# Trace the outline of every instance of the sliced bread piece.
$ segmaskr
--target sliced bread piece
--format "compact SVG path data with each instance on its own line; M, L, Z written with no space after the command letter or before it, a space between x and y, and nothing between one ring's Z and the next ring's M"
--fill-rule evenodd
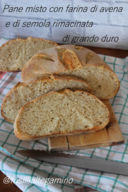
M7 71L7 72L14 71L21 71L23 67L24 64L35 54L40 50L47 48L53 47L58 45L55 42L39 38L35 38L29 37L25 39L17 39L11 40L6 43L0 47L0 71L4 72Z
M51 92L39 97L24 105L20 110L15 120L14 127L14 132L17 138L24 140L40 139L46 137L58 136L65 135L83 133L88 132L97 131L102 129L109 123L110 117L109 111L105 104L93 95L83 91L75 91L65 90L61 92Z
M44 50L43 51L42 53L34 55L25 65L22 71L22 80L27 83L28 83L36 79L40 78L46 74L66 74L78 77L84 79L90 86L94 92L94 93L98 98L103 99L109 99L115 96L117 93L119 89L120 85L118 78L116 75L109 66L105 63L101 59L97 54L90 50L86 48L77 46L65 45L66 46L61 46Z
M54 91L61 90L66 88L73 89L79 89L83 90L88 91L90 92L91 90L88 84L83 80L78 79L78 78L66 76L59 76L55 75L57 76L52 76L52 78L44 77L46 78L39 80L34 81L36 82L31 83L28 85L24 83L20 82L15 86L11 89L5 97L2 104L1 111L2 116L8 121L10 122L14 122L15 119L19 109L25 104L30 101L36 98L37 97L49 92L50 91Z

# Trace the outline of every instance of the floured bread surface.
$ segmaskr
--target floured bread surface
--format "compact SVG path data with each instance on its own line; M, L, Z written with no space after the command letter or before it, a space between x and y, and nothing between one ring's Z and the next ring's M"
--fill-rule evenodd
M10 122L14 122L15 119L19 109L25 104L30 101L41 95L49 92L50 91L56 91L61 90L66 88L73 89L79 89L90 92L91 90L88 84L83 80L79 80L78 78L66 76L59 76L55 75L57 76L52 76L52 78L45 78L36 81L27 85L25 83L19 82L15 87L11 89L5 97L2 104L1 111L2 116L8 121Z
M56 136L72 134L99 130L103 128L108 124L110 116L108 109L101 101L94 96L86 92L82 91L73 91L65 90L62 92L51 92L43 96L41 96L23 106L20 110L16 118L14 126L14 132L17 137L22 140L27 140L38 139L51 136Z
M28 83L40 78L46 75L64 72L70 69L71 70L76 68L80 68L82 66L75 52L69 49L62 48L58 47L55 48L47 49L45 49L42 54L42 52L34 55L24 66L22 72L22 80L26 83Z
M35 54L39 51L43 49L53 47L57 45L55 42L39 38L34 38L30 37L26 39L19 39L11 40L6 43L0 47L0 71L21 71L23 67L24 64Z
M82 47L77 46L65 45L65 46L47 49L42 52L42 53L34 55L25 65L22 71L22 80L27 83L40 78L46 74L63 74L75 76L84 80L89 84L93 91L96 96L101 99L109 99L115 96L117 93L119 89L120 85L118 78L115 73L111 70L109 66L102 61L99 56L90 50ZM46 56L43 55L47 55L47 60L46 57Z

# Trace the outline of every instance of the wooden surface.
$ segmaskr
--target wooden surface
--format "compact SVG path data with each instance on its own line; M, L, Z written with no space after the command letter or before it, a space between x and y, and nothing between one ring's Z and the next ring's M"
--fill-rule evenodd
M87 47L89 48L96 52L96 53L108 55L122 58L128 56L128 49L127 51L125 50L107 49L108 48L99 48ZM21 192L21 190L17 188L14 184L5 184L3 183L3 179L5 176L1 171L0 174L0 191L3 192L9 192L7 191L12 192ZM89 191L93 192L95 190L89 189L88 188L84 191L88 192Z
M99 54L105 54L103 55L113 56L121 58L123 58L127 56L128 56L128 50L124 50L114 49L101 48L95 47L89 47L88 45L88 48L94 51Z
M107 146L111 146L117 144L123 143L124 139L120 130L120 128L116 119L115 115L109 102L110 101L106 101L104 102L109 109L111 118L110 122L105 129L92 133L83 134L66 136L57 137L49 138L48 140L49 146L49 150L70 150L85 149L99 147Z

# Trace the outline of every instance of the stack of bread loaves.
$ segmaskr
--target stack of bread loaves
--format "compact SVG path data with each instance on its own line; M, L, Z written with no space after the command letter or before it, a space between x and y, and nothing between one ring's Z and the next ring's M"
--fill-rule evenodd
M97 54L86 48L78 46L66 45L59 46L54 42L42 39L32 38L27 38L26 40L18 39L10 41L1 47L0 52L0 71L22 71L22 78L23 82L19 82L8 92L3 101L1 109L1 113L5 120L14 123L14 133L19 139L24 140L40 139L40 138L74 134L97 131L106 127L110 120L110 114L107 107L102 100L107 100L115 96L119 88L119 81L116 75L100 58Z

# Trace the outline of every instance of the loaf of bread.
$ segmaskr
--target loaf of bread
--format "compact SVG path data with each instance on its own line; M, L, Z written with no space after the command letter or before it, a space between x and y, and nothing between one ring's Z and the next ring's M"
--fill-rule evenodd
M36 81L27 85L25 83L21 82L18 83L15 87L11 89L5 97L2 104L1 111L2 116L8 121L13 123L19 110L23 105L39 96L40 96L51 91L54 91L61 90L66 88L76 90L74 89L78 89L91 92L91 90L88 84L83 80L77 79L79 78L64 76L59 76L55 75L57 76L47 77L46 77L40 80L36 80Z
M42 96L38 97L30 102L24 105L19 111L15 120L14 127L14 132L17 138L23 140L42 139L40 138L65 135L82 133L96 131L103 129L108 123L110 119L109 111L105 104L93 95L89 93L82 91L77 91L65 90L61 92L51 92Z
M35 54L40 50L47 48L53 47L57 45L55 42L39 38L35 38L29 37L26 39L17 39L11 40L6 43L0 47L0 71L5 72L5 71L9 72L14 71L21 71L23 67L24 64Z
M90 50L86 48L77 46L65 45L66 46L61 46L44 50L43 51L42 53L39 53L35 55L25 64L23 69L22 72L22 80L27 83L39 78L46 74L65 74L75 76L85 80L89 84L93 91L96 96L101 99L109 99L115 96L119 89L120 85L118 78L116 75L109 66L105 63L101 59L97 54Z

